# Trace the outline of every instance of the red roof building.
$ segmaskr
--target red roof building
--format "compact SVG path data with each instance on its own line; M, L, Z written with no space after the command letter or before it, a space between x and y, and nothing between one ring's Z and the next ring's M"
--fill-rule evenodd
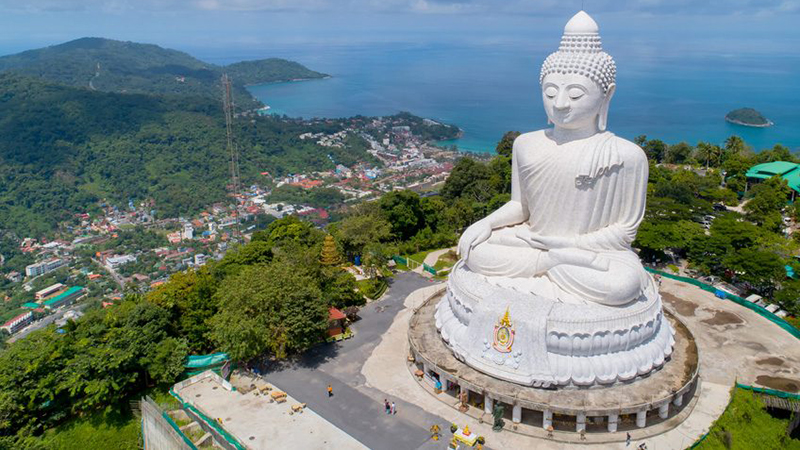
M344 333L346 316L343 312L333 307L329 307L328 329L327 331L329 336L336 336Z

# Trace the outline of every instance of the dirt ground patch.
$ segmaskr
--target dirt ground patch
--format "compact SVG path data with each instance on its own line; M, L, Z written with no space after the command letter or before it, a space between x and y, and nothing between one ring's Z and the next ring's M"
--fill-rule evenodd
M776 377L764 375L759 375L756 379L756 383L774 389L794 393L800 392L800 381L781 377Z
M774 357L768 357L766 358L760 359L756 361L756 364L760 365L783 366L784 364L784 360L780 358Z
M702 322L711 325L731 325L745 323L740 317L735 314L725 311L716 310L712 310L714 316L708 319L702 320Z
M681 299L673 295L668 293L662 292L661 295L663 300L670 304L676 311L679 315L689 317L695 315L695 311L698 306L697 304Z

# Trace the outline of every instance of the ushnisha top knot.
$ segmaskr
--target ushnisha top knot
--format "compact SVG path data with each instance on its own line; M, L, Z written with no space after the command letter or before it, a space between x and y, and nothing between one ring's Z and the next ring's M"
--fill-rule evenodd
M542 83L546 75L553 73L574 73L582 75L594 81L606 92L611 84L615 83L616 69L615 63L612 57L603 51L597 23L585 11L579 11L566 25L558 51L548 56L543 64L540 75L540 84Z

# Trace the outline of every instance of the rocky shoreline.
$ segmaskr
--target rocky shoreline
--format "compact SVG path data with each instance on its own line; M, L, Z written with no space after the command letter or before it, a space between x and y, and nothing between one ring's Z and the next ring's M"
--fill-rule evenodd
M766 124L753 124L740 121L726 117L725 116L725 120L730 123L743 126L759 128L767 128L773 126L774 124L773 122L768 120Z

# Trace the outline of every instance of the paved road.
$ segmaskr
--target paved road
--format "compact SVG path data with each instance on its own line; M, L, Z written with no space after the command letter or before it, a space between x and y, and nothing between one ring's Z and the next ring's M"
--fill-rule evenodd
M73 305L65 309L60 310L33 323L8 339L7 343L12 343L25 337L32 332L38 330L47 326L59 319L60 319L68 312L74 310L82 310L88 305L84 303L78 303L80 304Z
M408 294L420 288L430 285L430 281L412 272L403 272L395 276L386 295L379 301L368 304L359 313L362 319L353 326L357 334L347 341L318 347L297 360L271 367L266 373L266 378L298 400L307 403L311 409L361 442L372 449L394 449L445 448L446 443L443 439L438 442L430 441L429 427L437 422L442 430L448 430L449 424L439 417L428 413L417 406L393 399L388 400L397 402L397 414L393 416L385 414L383 404L384 394L365 385L365 380L361 373L361 368L393 321L396 314L404 308L403 303ZM328 383L332 385L335 395L331 398L327 398L326 389Z

